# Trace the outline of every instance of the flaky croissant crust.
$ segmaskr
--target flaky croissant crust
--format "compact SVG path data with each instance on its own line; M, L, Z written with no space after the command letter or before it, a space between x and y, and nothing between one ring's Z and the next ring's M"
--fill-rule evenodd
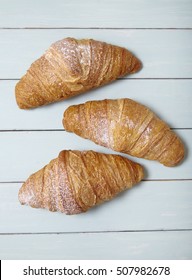
M58 157L52 161L42 169L30 176L20 189L19 194L19 199L22 204L27 204L35 208L45 208L51 211L59 211L68 214L75 214L87 211L90 208L107 200L109 200L125 189L130 188L144 177L143 168L138 164L118 155L104 154L91 151L86 151L82 152L78 151L69 151L65 150L60 153Z
M122 76L138 71L141 67L141 63L134 55L124 48L91 39L85 39L79 40L72 38L66 38L51 45L44 55L34 62L26 73L16 85L16 100L19 107L25 109L36 107L53 102L68 98L78 94L100 86L110 82Z
M80 136L91 140L98 144L112 149L116 151L126 153L134 156L152 160L156 160L167 166L173 166L179 163L184 158L184 146L179 138L169 127L165 122L161 120L148 108L130 99L118 99L116 100L111 100L91 101L78 105L69 107L64 113L63 124L66 131L73 132Z

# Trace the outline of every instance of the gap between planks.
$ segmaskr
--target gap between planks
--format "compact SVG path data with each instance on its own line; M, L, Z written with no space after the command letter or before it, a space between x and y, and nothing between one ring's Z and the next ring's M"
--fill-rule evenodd
M30 233L32 232L14 233L0 233L0 236L9 235L60 235L77 234L100 234L117 233L140 233L157 232L187 232L187 231L191 232L192 230L191 228L187 229L166 229L142 230L122 230L100 231L91 231L73 232L38 232Z
M67 130L63 129L20 129L16 130L18 129L14 129L12 130L8 129L6 130L0 130L0 133L8 132L12 133L13 132L22 132L20 133L25 132L64 132ZM170 127L171 130L192 130L192 128L182 128L184 127L180 128Z
M118 30L192 30L192 28L188 27L175 28L171 27L163 28L154 27L156 28L145 27L147 28L140 27L136 28L122 27L0 27L0 30L37 30L55 30L59 29L65 30L63 29L74 30L74 29L81 30Z
M191 78L187 77L189 78L182 78L184 77L180 78L178 77L166 78L167 77L161 78L140 78L134 77L136 78L127 77L123 77L121 78L117 78L117 80L192 80L192 76ZM0 81L18 81L21 79L17 78L0 78Z
M190 178L184 178L182 179L144 179L140 181L143 182L141 181L146 182L159 182L157 181L164 182L168 182L183 181L192 181L192 178L188 179ZM0 181L0 184L22 184L26 181Z

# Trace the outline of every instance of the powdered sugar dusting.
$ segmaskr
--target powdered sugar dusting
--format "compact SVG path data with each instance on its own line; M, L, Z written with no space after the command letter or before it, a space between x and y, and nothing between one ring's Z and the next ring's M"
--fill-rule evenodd
M59 179L58 181L60 194L62 198L63 205L64 211L67 214L77 214L83 212L82 208L78 205L73 195L72 190L70 187L70 183L69 182L66 168L65 163L65 157L67 152L71 152L69 151L62 151L59 156L58 169Z

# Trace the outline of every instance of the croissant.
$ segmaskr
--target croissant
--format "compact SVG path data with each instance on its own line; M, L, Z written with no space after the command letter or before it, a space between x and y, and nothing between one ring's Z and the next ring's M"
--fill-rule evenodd
M69 107L64 113L63 124L66 131L73 132L84 138L88 138L98 144L112 149L116 151L126 153L138 157L158 161L166 166L173 166L179 163L184 158L184 145L176 134L170 129L166 123L161 120L149 109L145 106L138 103L130 99L118 99L116 100L90 101L79 105Z
M136 72L141 68L141 63L134 55L124 48L91 39L86 39L78 40L71 38L66 38L51 45L44 55L34 62L26 73L16 85L16 99L18 106L22 109L26 109L39 106L53 102L65 99L111 82L119 77Z
M78 151L65 150L59 153L58 158L54 159L42 169L30 176L22 186L19 192L19 199L22 204L27 204L35 208L45 208L51 211L59 211L68 214L76 214L87 211L90 208L105 201L110 200L120 192L131 187L143 178L143 168L138 164L118 155L104 154L91 151L86 151L82 152Z

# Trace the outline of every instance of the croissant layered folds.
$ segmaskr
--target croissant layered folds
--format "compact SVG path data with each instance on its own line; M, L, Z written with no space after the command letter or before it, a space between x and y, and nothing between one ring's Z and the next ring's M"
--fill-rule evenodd
M110 200L120 192L131 187L143 178L143 168L138 164L118 155L104 154L91 151L86 151L82 152L78 151L64 150L59 154L58 158L53 160L41 170L31 175L21 188L19 192L19 199L22 204L27 204L35 208L45 208L51 211L59 211L68 214L75 214L87 211L90 208L107 200Z
M16 100L19 107L25 109L36 107L53 102L68 98L108 83L122 76L137 72L141 67L141 63L134 55L124 48L91 39L86 39L78 40L71 38L66 38L51 45L44 55L34 62L26 73L16 85Z
M148 108L130 99L119 99L113 100L92 101L82 104L74 106L70 106L64 113L63 124L65 129L70 132L73 132L80 136L91 140L98 144L112 149L116 151L126 153L134 156L152 160L156 160L167 166L173 166L179 163L184 158L184 148L183 144L177 135L170 129L166 123L161 120Z

